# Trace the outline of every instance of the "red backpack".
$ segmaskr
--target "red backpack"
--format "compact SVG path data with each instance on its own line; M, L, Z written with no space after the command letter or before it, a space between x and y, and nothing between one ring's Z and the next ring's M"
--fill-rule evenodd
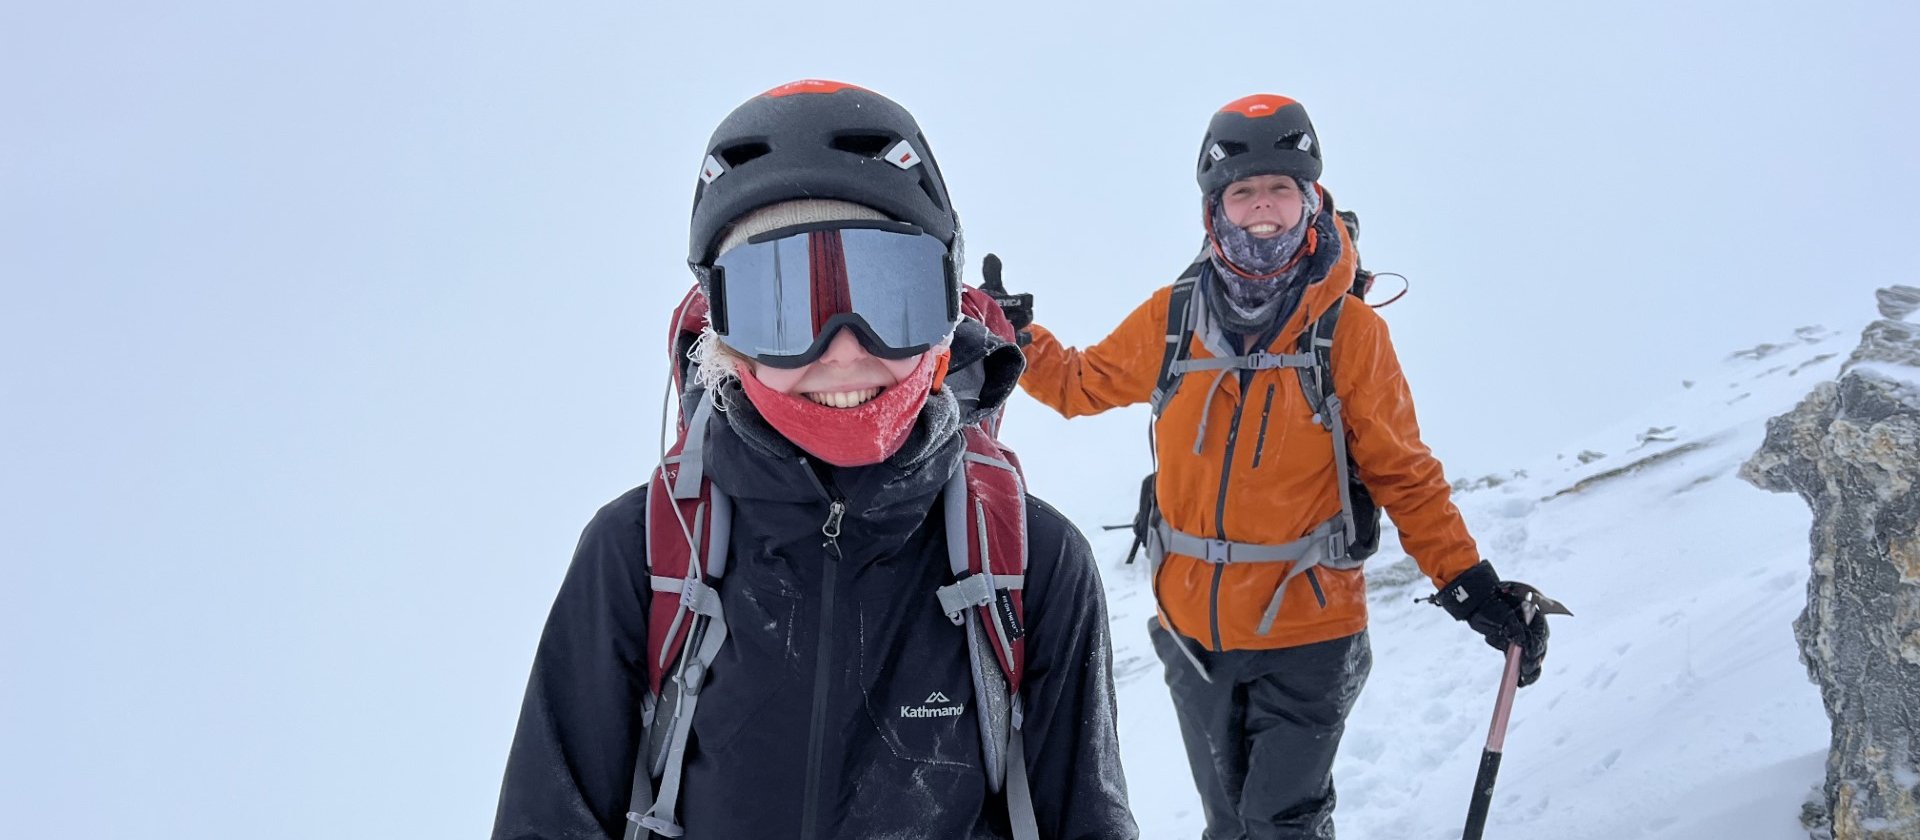
M646 736L636 762L625 840L639 840L648 832L667 838L684 834L675 812L691 721L706 674L727 637L726 620L718 593L727 569L732 503L704 474L705 429L713 411L712 397L699 387L688 389L691 350L707 323L707 301L697 288L691 289L673 314L669 347L673 393L682 396L674 441L649 484L646 530L651 596L647 645L648 688L643 708ZM967 453L941 497L953 582L934 592L947 616L966 633L974 665L974 687L989 788L1005 792L1016 838L1038 840L1026 773L1019 694L1024 666L1024 587L1027 562L1025 484L1016 455L996 440L1000 416L997 411L985 421L963 427ZM962 312L1012 342L1015 330L989 296L963 285Z

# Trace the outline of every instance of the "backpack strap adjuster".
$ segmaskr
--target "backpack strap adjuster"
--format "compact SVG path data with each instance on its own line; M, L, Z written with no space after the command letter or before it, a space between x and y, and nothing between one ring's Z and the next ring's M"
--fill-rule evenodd
M717 590L700 580L690 578L682 580L680 590L680 603L688 611L711 618L719 616Z
M994 602L994 591L990 576L985 574L969 574L957 579L954 583L938 588L936 593L944 613L956 626L964 624L967 609L986 606Z

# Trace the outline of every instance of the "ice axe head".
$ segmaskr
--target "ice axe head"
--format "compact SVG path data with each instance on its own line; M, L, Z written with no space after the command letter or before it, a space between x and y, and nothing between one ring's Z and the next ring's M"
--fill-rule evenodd
M1536 588L1526 583L1508 581L1500 583L1502 588L1518 595L1522 604L1523 618L1529 621L1537 614L1573 616L1573 614L1564 604L1546 595Z

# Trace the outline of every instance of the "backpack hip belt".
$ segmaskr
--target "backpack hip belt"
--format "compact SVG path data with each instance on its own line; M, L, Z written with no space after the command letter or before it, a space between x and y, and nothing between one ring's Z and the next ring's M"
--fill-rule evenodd
M1345 516L1335 515L1317 526L1305 536L1287 543L1277 544L1247 543L1203 537L1174 529L1163 520L1157 522L1148 549L1150 559L1156 569L1167 553L1189 556L1210 564L1223 565L1254 563L1291 563L1291 567L1283 577L1262 616L1257 632L1264 635L1270 632L1288 585L1294 578L1318 566L1341 571L1361 568L1365 561L1349 558Z

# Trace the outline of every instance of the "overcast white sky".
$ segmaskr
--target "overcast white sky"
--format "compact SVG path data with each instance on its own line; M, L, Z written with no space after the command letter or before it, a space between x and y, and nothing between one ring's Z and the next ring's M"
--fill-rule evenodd
M971 257L1000 252L1012 287L1036 293L1040 318L1073 343L1089 344L1183 266L1200 239L1192 164L1209 113L1247 92L1283 92L1306 103L1326 148L1325 184L1364 217L1366 263L1412 277L1412 295L1387 311L1433 447L1462 476L1529 461L1743 347L1818 321L1857 321L1871 287L1920 279L1915 234L1918 8L1913 3L1297 4L1160 3L915 5L379 2L317 4L61 2L0 6L0 809L19 836L58 836L109 823L161 837L472 837L484 831L535 634L578 528L597 505L640 480L656 448L666 310L691 281L683 266L689 198L707 134L742 99L795 77L843 78L892 96L919 116L964 220ZM1038 488L1080 518L1125 517L1145 455L1142 412L1064 423L1023 398L1009 424Z

